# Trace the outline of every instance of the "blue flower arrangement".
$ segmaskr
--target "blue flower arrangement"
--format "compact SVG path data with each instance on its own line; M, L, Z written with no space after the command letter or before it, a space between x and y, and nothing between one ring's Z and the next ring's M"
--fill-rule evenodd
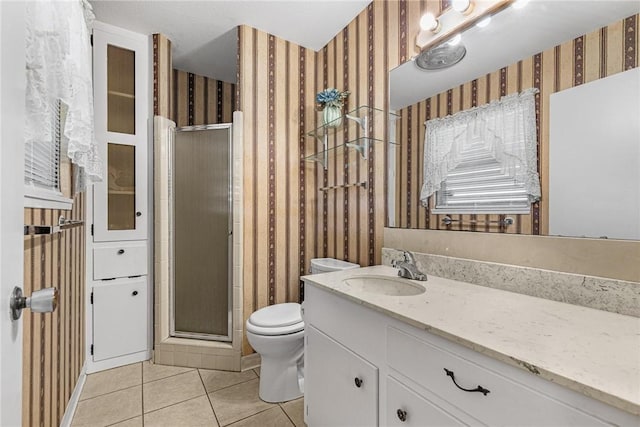
M329 88L317 93L316 100L320 108L323 108L327 106L332 106L342 108L346 99L350 92L346 91L341 92L334 88Z

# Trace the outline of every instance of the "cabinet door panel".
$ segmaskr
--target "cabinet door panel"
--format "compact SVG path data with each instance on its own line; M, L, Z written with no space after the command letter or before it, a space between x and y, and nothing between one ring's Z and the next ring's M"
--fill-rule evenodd
M97 286L93 288L93 326L94 362L147 350L147 277L133 279L119 280L112 284Z
M310 427L329 426L365 426L370 427L378 425L378 369L367 361L313 327L309 325L306 330L306 348L307 356L305 366L305 408L307 412L307 422Z
M387 422L388 426L426 427L431 426L461 426L465 424L453 416L400 383L392 377L387 377L387 400L386 404Z

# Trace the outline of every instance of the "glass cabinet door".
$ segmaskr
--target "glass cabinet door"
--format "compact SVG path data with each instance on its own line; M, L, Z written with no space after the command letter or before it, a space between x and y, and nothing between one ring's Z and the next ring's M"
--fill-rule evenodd
M107 162L108 166L107 221L107 226L108 230L135 230L136 226L135 179L135 146L124 145L108 143L108 155Z
M110 132L116 132L128 134L135 134L135 52L131 50L109 44L107 47L107 91L107 130Z
M143 37L139 40L126 37L97 28L94 32L94 92L96 137L100 146L103 164L103 180L94 186L94 241L142 240L147 238L148 175L147 154L149 145L147 139L147 119L149 115L149 106L144 101L148 96L149 66L143 59L148 48L147 40Z

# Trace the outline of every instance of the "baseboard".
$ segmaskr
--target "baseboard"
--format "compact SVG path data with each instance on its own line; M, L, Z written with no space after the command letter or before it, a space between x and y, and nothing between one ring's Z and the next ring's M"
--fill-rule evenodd
M85 383L86 377L86 369L87 365L85 361L82 368L77 382L73 392L66 407L65 412L60 424L61 427L70 427L76 410L83 387Z
M241 361L241 371L243 371L259 367L261 365L261 361L260 356L258 353L253 353L253 354L242 356Z

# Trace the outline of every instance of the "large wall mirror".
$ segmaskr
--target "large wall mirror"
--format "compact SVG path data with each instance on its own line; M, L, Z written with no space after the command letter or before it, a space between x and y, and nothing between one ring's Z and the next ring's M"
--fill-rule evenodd
M474 231L640 240L640 78L638 50L640 46L640 3L633 1L567 1L531 0L522 8L507 7L493 15L488 27L470 26L461 35L466 54L460 62L448 68L437 70L422 70L411 60L390 71L390 108L401 116L394 126L398 145L389 149L388 222L389 227ZM527 213L435 213L432 202L426 208L419 201L423 178L425 121L446 116L477 107L530 88L537 88L536 109L538 157L542 196ZM585 178L605 186L597 188ZM617 221L617 227L607 226Z

